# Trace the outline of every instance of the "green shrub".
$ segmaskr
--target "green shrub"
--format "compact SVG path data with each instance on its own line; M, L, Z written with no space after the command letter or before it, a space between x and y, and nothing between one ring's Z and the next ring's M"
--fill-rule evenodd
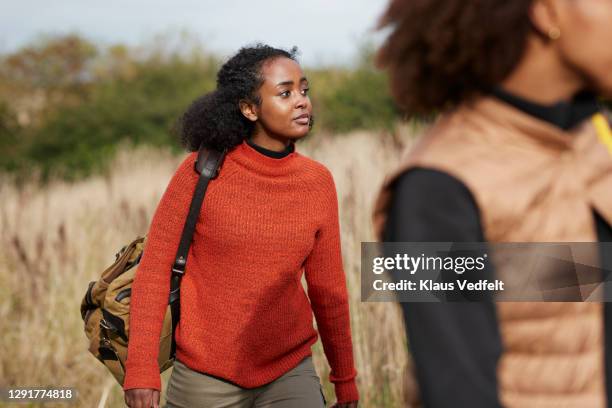
M354 71L348 72L343 75L339 75L328 91L315 100L316 118L321 128L334 132L342 133L358 129L390 129L398 119L398 112L389 93L387 80L384 74L371 68L362 67Z
M60 108L50 116L36 132L27 151L27 158L40 165L44 178L53 173L69 179L79 178L103 170L115 151L117 144L126 139L136 144L145 143L159 146L170 145L179 151L179 145L172 131L174 123L188 104L199 95L214 88L212 67L202 67L176 60L154 65L143 63L138 66L132 78L128 79L120 78L107 81L96 85L87 99L79 105Z

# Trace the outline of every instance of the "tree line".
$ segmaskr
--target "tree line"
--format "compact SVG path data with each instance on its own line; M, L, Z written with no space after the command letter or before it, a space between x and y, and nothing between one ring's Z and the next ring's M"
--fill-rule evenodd
M149 46L131 47L124 45L101 46L77 35L42 38L9 54L0 55L0 171L23 177L36 173L44 180L53 176L73 180L104 171L118 148L126 143L168 146L178 153L181 149L174 128L175 122L191 101L214 88L216 73L223 61L222 57L206 50L204 46L192 37L183 37L180 46L169 46L163 38L157 39ZM362 47L359 60L352 68L334 67L305 68L310 84L316 119L315 131L331 135L359 129L391 129L401 115L392 100L385 75L372 65L372 47Z

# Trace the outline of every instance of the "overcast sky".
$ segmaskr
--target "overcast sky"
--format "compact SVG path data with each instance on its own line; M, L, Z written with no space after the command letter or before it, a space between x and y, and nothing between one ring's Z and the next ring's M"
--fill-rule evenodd
M238 0L108 0L104 1L78 0L18 0L4 2L0 16L0 53L9 52L35 39L41 34L49 34L75 32L101 44L122 43L136 45L149 42L155 34L173 32L185 29L195 34L208 49L227 55L237 50L240 46L257 41L262 41L274 46L289 47L297 44L301 50L301 61L307 65L330 64L350 64L359 43L373 36L374 40L380 40L382 34L375 35L373 28L388 0L262 0L258 1Z

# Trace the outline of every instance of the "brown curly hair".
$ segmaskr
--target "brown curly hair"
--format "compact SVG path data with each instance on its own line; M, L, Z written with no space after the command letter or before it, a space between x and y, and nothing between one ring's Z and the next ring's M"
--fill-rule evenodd
M389 71L393 96L409 116L428 115L454 106L494 87L509 75L522 56L531 27L529 9L533 0L393 0L381 18L379 28L387 28L391 31L377 54L377 65Z

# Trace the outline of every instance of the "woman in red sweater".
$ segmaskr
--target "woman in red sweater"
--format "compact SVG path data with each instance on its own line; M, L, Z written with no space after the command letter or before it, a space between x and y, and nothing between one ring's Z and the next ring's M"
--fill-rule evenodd
M347 292L340 247L337 198L332 175L324 166L296 152L293 142L307 135L312 125L312 108L308 93L308 82L295 58L295 48L290 52L262 45L242 49L222 66L218 74L216 90L196 100L181 119L181 138L190 152L173 176L154 214L143 254L132 289L129 348L124 385L126 404L132 408L158 407L161 387L158 363L158 343L169 292L171 267L198 175L193 169L199 145L228 151L218 177L209 184L188 256L186 272L181 282L180 321L175 332L177 347L175 364L167 389L168 407L271 407L278 408L323 407L325 403L311 357L311 347L319 337L313 326L314 313L326 356L331 367L330 379L334 384L339 407L356 407L358 398L353 357ZM301 285L302 273L307 278L308 296Z

